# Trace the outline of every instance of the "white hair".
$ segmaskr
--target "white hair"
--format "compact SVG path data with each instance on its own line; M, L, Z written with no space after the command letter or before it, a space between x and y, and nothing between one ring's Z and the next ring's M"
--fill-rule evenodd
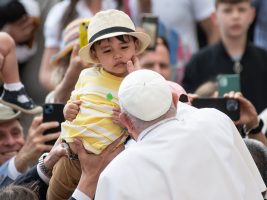
M140 133L147 128L153 125L158 122L168 118L176 116L176 112L177 112L175 105L172 103L168 111L164 114L158 118L151 121L145 121L138 118L129 113L127 110L122 107L121 106L121 111L128 117L134 127L137 131L139 133Z

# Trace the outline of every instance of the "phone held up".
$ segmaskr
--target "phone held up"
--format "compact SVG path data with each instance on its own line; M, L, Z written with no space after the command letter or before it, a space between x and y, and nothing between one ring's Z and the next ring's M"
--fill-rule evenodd
M61 126L60 124L65 121L64 114L63 116L63 111L65 104L57 103L48 103L43 105L43 122L50 122L55 121L59 122L59 126L58 127L49 129L44 132L44 135L52 133L55 133L61 131ZM52 145L57 141L50 141L45 144L50 144Z
M216 77L217 81L217 89L219 93L220 98L221 97L226 93L228 93L232 91L239 92L240 90L240 75L238 74L220 74Z
M150 50L154 50L156 48L156 44L158 35L158 17L155 16L149 13L144 13L141 18L141 26L148 35L150 36L151 40L150 44L147 49Z
M192 106L196 107L197 108L214 108L219 110L224 113L234 121L235 121L239 120L240 116L240 104L238 100L229 98L197 98L192 101Z

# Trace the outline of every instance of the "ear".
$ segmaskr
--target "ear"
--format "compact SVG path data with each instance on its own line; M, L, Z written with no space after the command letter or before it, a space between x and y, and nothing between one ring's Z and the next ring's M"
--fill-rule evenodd
M172 94L172 100L174 104L174 105L176 108L177 110L178 99L179 101L178 96L174 91Z
M98 60L98 58L95 50L92 49L90 50L91 56L94 60Z

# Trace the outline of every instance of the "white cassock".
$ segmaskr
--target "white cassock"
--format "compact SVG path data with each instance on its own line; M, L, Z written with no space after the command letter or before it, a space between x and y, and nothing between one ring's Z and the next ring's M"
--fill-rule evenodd
M168 119L149 128L142 132L138 139L137 143L132 145L116 157L107 167L102 173L99 179L96 193L95 200L263 200L261 192L265 191L266 187L254 162L239 133L230 119L225 115L214 109L195 109L184 104L185 108L177 107L182 110L180 115L178 111L177 118Z

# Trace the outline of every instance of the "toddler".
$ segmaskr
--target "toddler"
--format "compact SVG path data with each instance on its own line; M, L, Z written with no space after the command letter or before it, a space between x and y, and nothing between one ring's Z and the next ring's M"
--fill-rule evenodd
M71 95L70 102L81 101L80 110L76 118L72 122L67 121L62 124L62 130L61 139L70 145L70 158L62 157L53 169L53 175L50 181L47 196L49 200L54 199L68 199L76 187L78 183L81 173L80 165L76 155L76 151L72 143L74 138L80 138L89 153L98 154L110 144L124 133L123 129L112 121L112 109L119 108L118 97L118 89L123 78L129 73L127 69L127 64L134 60L135 56L143 51L150 44L150 39L148 35L142 32L136 32L135 27L128 15L121 11L115 10L108 10L97 13L90 22L88 29L88 44L80 50L79 55L85 62L99 64L100 66L84 69L81 73L74 90Z

